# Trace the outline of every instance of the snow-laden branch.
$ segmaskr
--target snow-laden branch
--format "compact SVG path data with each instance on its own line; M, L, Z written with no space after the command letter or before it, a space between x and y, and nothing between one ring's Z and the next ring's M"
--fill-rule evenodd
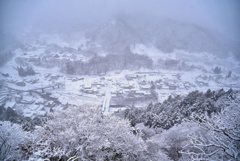
M187 154L192 157L193 156L204 159L209 158L215 157L215 159L219 157L223 157L235 159L239 158L240 146L239 148L240 140L240 104L239 93L236 98L225 102L227 106L218 114L213 117L209 117L206 115L197 116L193 116L193 121L199 124L199 126L205 130L206 134L202 135L202 134L189 134L190 144L183 147L183 149L180 153Z
M26 144L28 141L30 133L23 130L21 126L20 125L11 123L7 121L2 121L4 122L0 122L0 160L20 160L23 154L23 150L27 149Z

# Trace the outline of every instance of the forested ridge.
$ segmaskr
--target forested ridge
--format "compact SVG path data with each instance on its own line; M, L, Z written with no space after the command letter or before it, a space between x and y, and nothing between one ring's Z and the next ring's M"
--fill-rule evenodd
M199 116L203 114L209 116L216 114L220 112L227 106L226 101L236 100L236 95L240 91L235 91L231 89L225 92L223 89L216 91L211 91L210 89L204 93L199 91L194 91L185 96L179 96L179 95L174 98L170 96L169 98L162 103L158 103L154 104L150 103L147 108L135 108L127 109L124 113L124 117L130 120L133 127L137 123L143 123L147 126L153 128L159 128L168 129L175 125L175 124L179 124L186 119L190 119L194 115L199 115Z

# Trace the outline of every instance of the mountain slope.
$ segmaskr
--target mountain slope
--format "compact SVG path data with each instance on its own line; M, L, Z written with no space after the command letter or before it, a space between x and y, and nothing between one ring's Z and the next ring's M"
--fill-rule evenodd
M90 40L89 42L93 44L98 44L101 48L109 53L123 53L125 48L131 45L141 43L146 45L150 44L156 47L162 51L168 53L170 53L177 49L183 50L194 53L200 53L204 52L222 57L227 56L231 52L236 56L240 55L240 49L238 46L238 44L227 39L222 35L216 31L200 26L188 23L167 19L159 21L151 19L141 18L133 18L117 16L119 17L112 19L106 23L98 27L93 30L88 31L86 35Z
M235 53L236 56L238 51L238 49L234 46L232 42L228 40L222 35L216 31L210 29L195 25L171 20L165 20L155 26L155 29L152 30L156 33L153 33L154 44L161 50L165 52L171 52L175 49L179 49L186 50L186 51L198 53L205 52L220 56L222 56L226 55L230 52Z
M140 43L141 41L141 37L137 33L135 29L130 26L121 18L117 17L117 18L112 19L108 22L92 30L87 32L86 37L89 38L91 43L95 43L100 45L102 49L110 53L123 53L126 48L131 44Z

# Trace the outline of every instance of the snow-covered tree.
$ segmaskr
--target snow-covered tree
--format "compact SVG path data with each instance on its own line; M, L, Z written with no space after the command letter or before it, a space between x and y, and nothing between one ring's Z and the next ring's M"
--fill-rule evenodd
M30 133L23 130L21 126L21 125L10 123L12 122L6 121L1 121L0 124L0 160L22 160L25 156L22 154L26 154L27 150L28 151L27 146L26 146L28 142L30 137Z
M163 131L153 136L147 140L148 143L150 139L152 142L157 144L155 149L158 149L158 152L160 152L168 156L169 160L180 160L180 159L182 156L182 154L178 152L181 151L183 146L187 144L189 142L187 134L190 132L195 132L200 130L196 123L183 122L182 124L176 125L171 128L167 130L163 130L162 128Z
M120 118L111 115L107 116L102 114L101 111L92 105L85 105L83 106L70 108L66 110L57 111L51 115L51 119L46 124L35 131L35 136L32 147L32 158L38 159L39 158L44 158L59 159L64 157L67 158L73 157L74 158L78 158L82 160L139 160L144 159L146 148L145 144L139 135L134 135L134 129L131 127L129 122Z
M125 110L124 117L130 120L133 126L137 123L141 123L143 122L145 126L148 126L154 128L161 128L168 129L174 126L174 125L182 123L186 119L191 119L191 115L195 114L199 115L207 113L209 116L215 113L219 113L225 106L228 106L226 100L234 100L234 97L240 92L236 90L229 90L225 92L222 88L221 90L215 91L208 90L206 93L203 93L198 91L194 91L190 93L186 96L182 96L170 97L162 103L151 104L146 108L138 109L140 108L133 108Z
M194 133L189 136L190 140L190 144L187 144L181 152L189 155L190 159L201 160L208 159L210 158L214 160L236 160L240 158L240 100L240 95L239 93L232 98L225 102L226 106L221 112L221 113L212 117L208 117L205 115L199 116L195 116L195 120L200 126L207 131L207 135L203 135Z

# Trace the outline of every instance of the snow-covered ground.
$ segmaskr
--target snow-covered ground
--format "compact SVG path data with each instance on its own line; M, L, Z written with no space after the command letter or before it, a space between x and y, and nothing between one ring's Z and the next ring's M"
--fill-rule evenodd
M240 89L240 67L239 62L232 57L222 59L206 53L189 53L185 51L177 50L170 54L166 54L151 46L146 46L142 44L137 44L131 47L132 52L137 54L146 55L152 58L155 64L160 57L163 60L171 59L185 62L196 67L190 71L184 71L161 69L157 69L151 70L143 69L139 71L115 71L109 72L104 75L69 75L61 73L58 67L50 67L48 68L34 65L30 60L32 59L37 60L47 56L46 52L47 44L55 44L62 47L69 47L78 50L78 48L84 51L87 47L87 40L83 38L76 41L66 41L57 36L42 35L41 40L45 39L47 41L36 41L28 42L24 49L20 48L14 51L15 56L4 66L0 68L0 81L1 85L0 100L0 104L6 103L5 107L11 107L29 117L33 117L37 115L44 115L52 110L59 109L63 109L69 106L76 106L87 103L96 103L102 108L105 100L110 102L106 104L116 104L116 98L136 97L135 106L146 106L151 100L152 89L157 93L157 101L161 102L170 96L184 95L194 90L205 91L208 89L216 90L222 88L226 89L233 88ZM36 74L31 76L21 77L15 68L25 65L32 66ZM62 53L55 51L50 51L49 55L53 56L57 54L60 56L55 59L61 59L64 54L66 59L79 59L87 61L87 58L83 55L76 55L74 58L70 52ZM212 71L217 66L221 68L221 74L216 74ZM117 110L111 108L106 112ZM106 55L101 50L100 55ZM231 77L227 76L231 70ZM146 100L143 98L151 98Z

